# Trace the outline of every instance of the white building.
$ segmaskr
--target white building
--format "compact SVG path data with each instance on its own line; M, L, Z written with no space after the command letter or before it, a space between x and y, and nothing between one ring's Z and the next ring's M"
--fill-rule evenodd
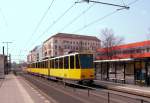
M30 62L40 61L44 58L43 57L42 45L38 46L37 46L32 50L31 50L27 57L27 61Z

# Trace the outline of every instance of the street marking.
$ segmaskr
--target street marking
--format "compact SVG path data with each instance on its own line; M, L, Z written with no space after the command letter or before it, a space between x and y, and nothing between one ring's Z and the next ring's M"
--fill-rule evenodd
M75 96L69 93L62 90L58 88L56 88L52 86L41 81L36 79L33 80L40 82L38 83L40 83L48 86L58 91L70 96L74 98L83 102L84 103L90 103L90 102L84 99L83 99L80 97Z
M47 99L48 97L49 101L50 99L49 103L52 103L50 102L51 100L52 102L53 103L58 103L56 100L49 96L38 88L37 86L33 84L29 81L24 78L26 77L23 78L22 76L22 78L27 85L31 86L36 90L46 97Z
M149 93L150 93L150 91L146 90L142 90L133 88L127 87L123 87L117 86L120 88L128 89L137 91L144 92L142 91Z
M35 91L34 91L37 95L39 92Z
M14 77L17 85L19 89L19 90L21 93L21 94L23 97L25 103L34 103L34 102L25 89L22 85L17 79L18 78Z
M37 95L40 96L42 95L38 93Z
M45 99L44 103L50 103L50 101L46 100Z
M40 97L41 99L45 99L45 97L41 96Z

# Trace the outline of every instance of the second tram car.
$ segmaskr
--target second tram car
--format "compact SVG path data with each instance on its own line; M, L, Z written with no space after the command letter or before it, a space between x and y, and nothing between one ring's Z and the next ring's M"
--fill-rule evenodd
M94 73L95 71L93 65L93 55L91 54L71 53L73 54L69 54L52 58L51 58L41 61L28 64L27 72L34 74L41 75L45 76L52 77L59 79L65 79L72 80L80 82L85 82L83 81L89 82L93 82L93 80L95 77Z

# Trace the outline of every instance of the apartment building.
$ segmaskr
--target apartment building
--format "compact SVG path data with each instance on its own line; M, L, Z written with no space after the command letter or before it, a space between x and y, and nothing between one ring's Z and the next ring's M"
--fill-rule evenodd
M36 46L33 50L30 51L27 57L27 62L32 62L41 61L43 58L42 45L38 45L40 46Z
M80 52L93 53L95 56L96 52L96 49L99 48L100 48L100 41L97 37L93 36L89 36L73 34L62 33L58 33L58 34L52 36L45 41L44 40L43 47L43 54L45 58L48 57L58 56L66 54L70 52Z

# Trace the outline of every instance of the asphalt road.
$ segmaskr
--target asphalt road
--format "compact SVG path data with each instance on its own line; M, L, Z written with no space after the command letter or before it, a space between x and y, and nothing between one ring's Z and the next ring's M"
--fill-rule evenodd
M56 103L108 103L108 96L109 98L109 103L150 103L150 102L144 102L139 99L142 99L146 101L150 99L148 98L146 98L137 96L124 93L108 90L99 88L95 90L90 90L88 96L88 90L86 89L81 88L77 87L68 86L64 86L63 83L57 82L53 82L49 80L38 77L25 74L22 76L27 80L33 84L48 96L54 99ZM108 93L109 91L109 95Z

